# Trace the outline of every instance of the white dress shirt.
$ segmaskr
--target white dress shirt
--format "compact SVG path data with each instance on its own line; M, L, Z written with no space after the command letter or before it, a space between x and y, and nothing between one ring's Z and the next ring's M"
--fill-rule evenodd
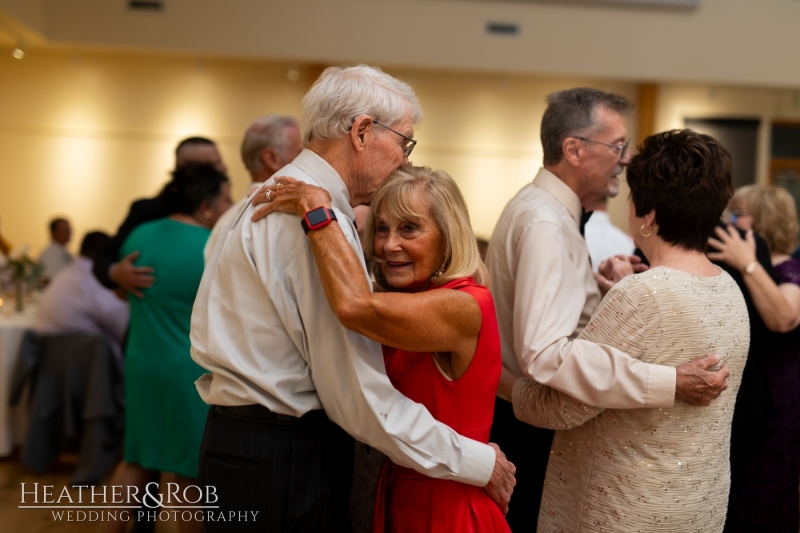
M249 219L255 208L246 204L237 211L237 222L222 237L205 269L193 310L191 335L193 360L210 371L196 382L201 397L209 404L232 405L260 404L275 412L299 417L310 410L323 408L330 419L356 438L386 453L394 462L435 478L447 478L483 487L490 479L495 461L493 448L462 436L434 419L425 407L406 398L393 387L386 374L380 345L343 327L329 307L308 240L301 227L299 217L279 212L253 224ZM293 162L276 173L321 186L330 193L339 224L358 257L364 257L353 222L354 217L347 188L335 170L314 152L305 149Z
M247 189L248 193L234 205L225 212L217 221L212 229L211 233L204 249L204 261L208 263L215 247L220 241L222 235L228 231L233 226L237 219L237 215L247 202L253 198L248 194L263 185L263 182L254 182L250 183Z
M525 376L595 406L607 408L670 407L674 404L676 370L670 367L647 364L611 347L576 339L600 302L600 295L590 265L586 244L580 233L581 204L576 194L551 172L541 169L533 182L521 189L505 208L495 229L487 252L486 263L491 276L491 291L494 296L500 333L504 366L518 376Z
M43 267L42 275L51 280L65 267L73 261L73 257L67 249L62 245L52 241L43 251L38 261Z
M121 355L121 346L129 321L129 308L128 303L120 299L110 290L101 285L92 272L93 261L80 255L76 260L62 270L50 283L41 295L37 317L36 330L42 333L58 334L75 332L104 334L111 340L117 355Z
M630 255L634 252L635 246L632 238L626 233L611 223L608 212L598 210L593 212L585 226L585 239L591 259L592 270L597 273L599 264L603 261L618 254Z

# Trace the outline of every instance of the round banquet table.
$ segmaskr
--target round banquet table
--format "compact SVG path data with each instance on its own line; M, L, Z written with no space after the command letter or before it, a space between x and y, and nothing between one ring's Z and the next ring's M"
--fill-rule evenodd
M25 331L34 328L36 320L36 309L35 304L26 302L25 310L20 314L13 309L13 302L6 301L0 308L0 456L6 456L11 453L15 444L21 444L24 437L24 426L26 422L24 414L26 401L26 397L15 407L10 407L8 403L14 367L18 357L20 345Z

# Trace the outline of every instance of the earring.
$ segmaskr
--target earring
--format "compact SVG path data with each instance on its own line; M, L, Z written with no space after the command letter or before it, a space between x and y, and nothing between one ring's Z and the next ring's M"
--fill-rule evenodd
M211 215L208 211L204 212L202 216L206 220L210 219Z
M435 279L440 277L444 274L445 270L445 266L443 264L441 268L436 271L432 277Z
M640 234L644 237L649 237L651 234L652 236L652 227L645 224L643 224L640 229ZM646 226L648 228L648 232L646 235L644 232Z

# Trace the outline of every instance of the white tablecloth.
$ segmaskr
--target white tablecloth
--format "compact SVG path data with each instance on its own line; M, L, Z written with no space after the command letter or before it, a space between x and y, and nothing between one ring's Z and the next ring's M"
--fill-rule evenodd
M8 403L13 373L24 331L34 327L36 319L36 306L28 303L25 310L22 314L13 310L13 304L5 303L0 309L0 456L9 455L12 451L14 444L20 444L24 437L24 428L27 424L24 414L27 410L24 404L26 398L16 408L11 408Z

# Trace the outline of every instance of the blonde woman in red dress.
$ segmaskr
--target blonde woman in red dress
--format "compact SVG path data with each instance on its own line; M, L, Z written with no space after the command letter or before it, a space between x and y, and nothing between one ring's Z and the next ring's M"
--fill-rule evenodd
M407 166L395 172L373 198L366 229L367 253L377 285L385 292L373 292L359 258L360 244L348 241L336 223L353 223L347 219L307 233L331 309L345 326L382 344L387 373L395 387L409 398L424 405L434 417L463 435L485 443L489 440L496 391L501 371L501 351L493 300L487 287L488 275L481 260L463 197L454 181L445 172ZM510 532L504 513L483 488L451 481L430 478L386 459L378 483L372 531L433 532ZM281 211L302 215L318 207L331 208L327 191L289 178L277 178L278 185L268 186L270 202L263 205L266 212Z

